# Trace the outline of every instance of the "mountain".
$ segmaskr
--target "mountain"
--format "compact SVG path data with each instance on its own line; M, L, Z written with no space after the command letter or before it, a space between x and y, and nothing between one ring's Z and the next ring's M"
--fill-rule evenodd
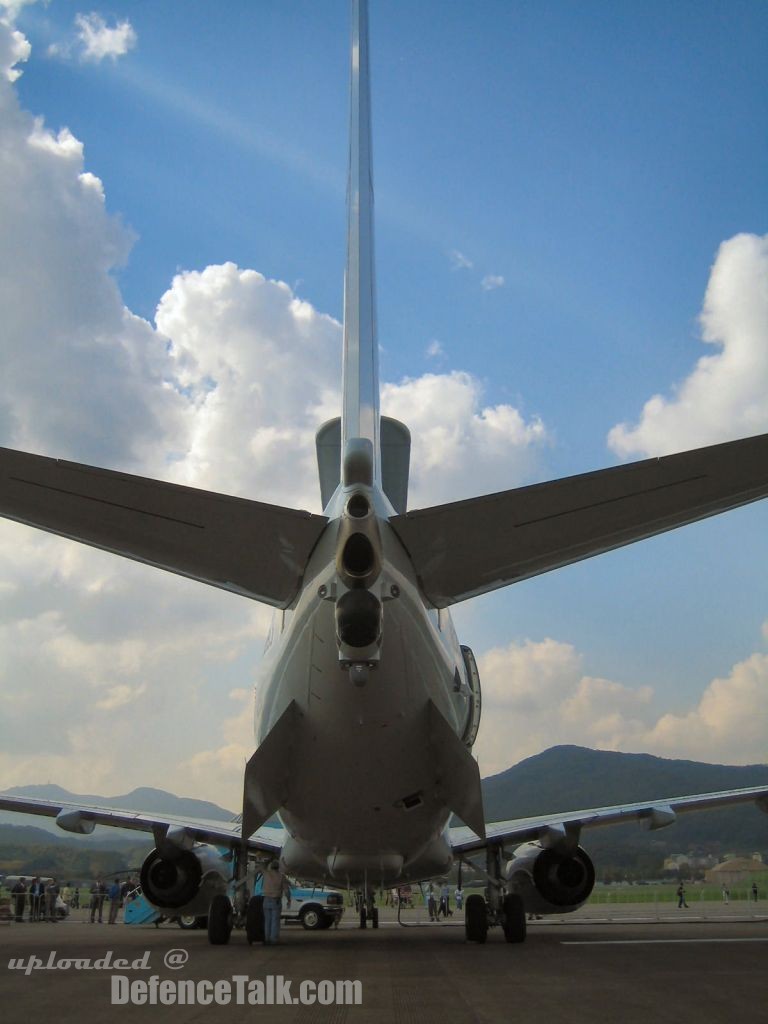
M499 820L653 799L658 800L685 795L768 784L768 765L730 766L660 758L646 754L629 754L565 745L550 748L482 781L486 820ZM581 839L590 852L598 849L610 856L628 847L652 849L664 855L698 848L718 853L737 849L744 852L768 851L768 817L751 804L680 816L673 827L648 834L635 823L585 831Z
M690 794L768 784L768 765L730 766L660 758L646 754L629 754L564 745L551 748L482 781L486 819L491 821L653 799L657 800ZM768 818L751 804L681 816L675 826L649 834L635 823L585 831L582 840L596 860L625 859L653 851L657 857L700 849L718 854L733 851L749 854L758 850L768 854ZM194 819L231 820L233 813L208 801L179 797L161 789L137 788L126 794L107 797L90 794L74 794L55 785L32 785L5 790L7 794L180 815ZM0 812L0 843L21 842L22 826L33 826L36 831L44 830L50 843L51 835L113 847L142 840L139 832L98 827L94 836L74 837L59 830L53 819ZM16 826L17 832L8 834L2 823Z
M730 766L661 758L647 754L631 754L590 749L571 745L553 747L483 781L486 818L491 820L654 799L768 784L768 765Z

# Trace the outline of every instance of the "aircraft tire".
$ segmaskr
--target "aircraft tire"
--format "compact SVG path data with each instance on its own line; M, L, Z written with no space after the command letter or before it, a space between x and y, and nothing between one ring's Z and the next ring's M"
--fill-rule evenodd
M246 911L246 936L249 946L255 942L264 942L264 927L263 896L251 896Z
M214 896L209 909L207 930L209 943L213 945L219 945L228 944L233 926L233 911L229 898L220 892Z
M521 943L525 941L527 928L525 910L522 898L519 894L514 893L505 895L502 906L503 912L503 929L506 941L512 943Z
M359 917L359 926L362 930L366 928L367 920L367 913L365 905L361 902Z
M379 927L379 912L377 907L374 907L371 912L371 917L372 926L375 930Z
M467 941L473 941L481 944L486 942L488 927L488 918L487 909L484 897L478 894L473 894L467 897L465 905L465 933Z

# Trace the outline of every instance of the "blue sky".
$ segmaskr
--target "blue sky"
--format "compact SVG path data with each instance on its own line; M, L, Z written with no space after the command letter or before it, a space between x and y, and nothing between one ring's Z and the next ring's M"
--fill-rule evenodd
M768 430L768 400L760 382L761 348L768 344L764 303L768 176L768 7L759 3L371 2L379 330L383 379L396 387L427 375L467 374L479 403L469 421L477 439L444 457L444 486L427 473L421 494L436 500L589 470L619 461ZM231 262L285 284L318 312L340 320L344 266L348 6L345 0L115 3L96 11L107 28L129 22L133 41L123 54L86 59L76 19L92 10L66 0L22 5L14 25L32 45L14 87L24 114L39 116L54 135L65 126L83 144L82 169L101 180L109 217L119 218L124 264L110 266L122 303L154 330L157 305L177 275ZM519 585L457 609L456 625L479 654L517 644L508 661L488 661L491 703L504 710L505 671L561 654L560 672L547 700L574 704L576 691L612 714L641 715L644 727L614 733L625 750L652 739L655 752L674 754L653 724L666 714L699 716L708 687L749 661L754 673L750 698L735 685L717 698L750 704L756 689L768 685L763 624L768 618L766 510L758 506ZM631 434L653 394L673 405L702 357L723 351L723 337L705 346L699 319L716 257L729 284L727 311L715 318L735 352L740 344L739 303L755 313L743 346L756 369L694 393L695 411L684 407L649 433L633 435L634 452L609 446L608 433L623 422ZM474 417L481 409L514 409L530 430L509 459L492 452ZM224 682L199 681L205 712L220 706L222 686L246 688L256 655L246 644L223 674ZM600 735L580 727L576 716L547 733L545 709L535 737L610 745L611 725ZM738 745L738 730L710 747L713 760L768 759L761 744ZM96 422L106 438L116 423L95 413L81 425L84 462ZM487 761L499 768L505 755L501 728ZM707 739L676 752L705 758ZM47 436L37 439L55 455L55 413ZM21 430L0 443L23 447ZM744 234L755 241L719 249ZM24 330L8 339L24 349ZM512 734L507 763L518 760Z

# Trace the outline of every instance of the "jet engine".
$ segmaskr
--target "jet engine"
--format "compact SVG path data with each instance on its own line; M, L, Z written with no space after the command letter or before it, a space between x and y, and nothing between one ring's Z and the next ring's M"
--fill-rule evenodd
M159 909L172 916L184 914L206 915L214 894L226 892L227 884L232 875L232 862L228 855L210 845L198 844L189 849L162 853L154 848L144 861L140 873L140 880L143 892L148 901Z
M581 846L568 853L552 848L544 848L540 843L528 843L516 849L513 858L507 862L504 874L511 887L522 896L527 911L540 914L567 913L579 909L591 894L595 881L595 873L593 863Z

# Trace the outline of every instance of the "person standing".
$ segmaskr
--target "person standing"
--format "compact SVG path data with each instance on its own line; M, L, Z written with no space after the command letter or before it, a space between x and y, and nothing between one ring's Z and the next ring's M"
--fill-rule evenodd
M54 922L57 920L57 909L56 907L59 894L59 887L54 877L45 887L45 916L49 921Z
M758 890L757 883L753 882L751 889L752 894L752 898L754 902L758 902Z
M38 921L43 919L45 915L45 886L40 877L36 876L29 888L30 900L29 921Z
M449 902L449 887L447 882L441 886L438 916L442 915L444 919L451 914Z
M430 921L437 921L437 905L433 886L431 881L428 886L427 897L427 902L429 917Z
M135 887L133 879L129 877L122 884L120 890L120 901L123 906L127 903L129 896Z
M458 885L454 893L455 902L457 910L461 911L463 906L463 900L464 896L463 889Z
M118 879L116 877L109 888L108 895L110 903L109 916L108 924L116 924L117 917L119 910L121 898L121 887Z
M264 938L264 944L268 945L277 944L279 939L282 908L282 895L286 893L288 906L291 906L290 886L287 879L280 868L279 861L275 859L269 863L262 876L263 882Z
M15 918L16 922L22 922L25 907L27 890L26 877L21 877L13 887L11 891L14 901Z
M724 885L722 888L722 899L725 904L729 904L729 895L730 897L729 889Z
M101 879L97 879L90 889L91 896L90 909L90 923L95 923L96 914L98 913L98 922L103 923L102 917L103 915L103 907L106 891L105 887Z
M678 902L678 910L684 907L688 909L688 905L685 898L685 890L682 880L679 885L677 890Z

